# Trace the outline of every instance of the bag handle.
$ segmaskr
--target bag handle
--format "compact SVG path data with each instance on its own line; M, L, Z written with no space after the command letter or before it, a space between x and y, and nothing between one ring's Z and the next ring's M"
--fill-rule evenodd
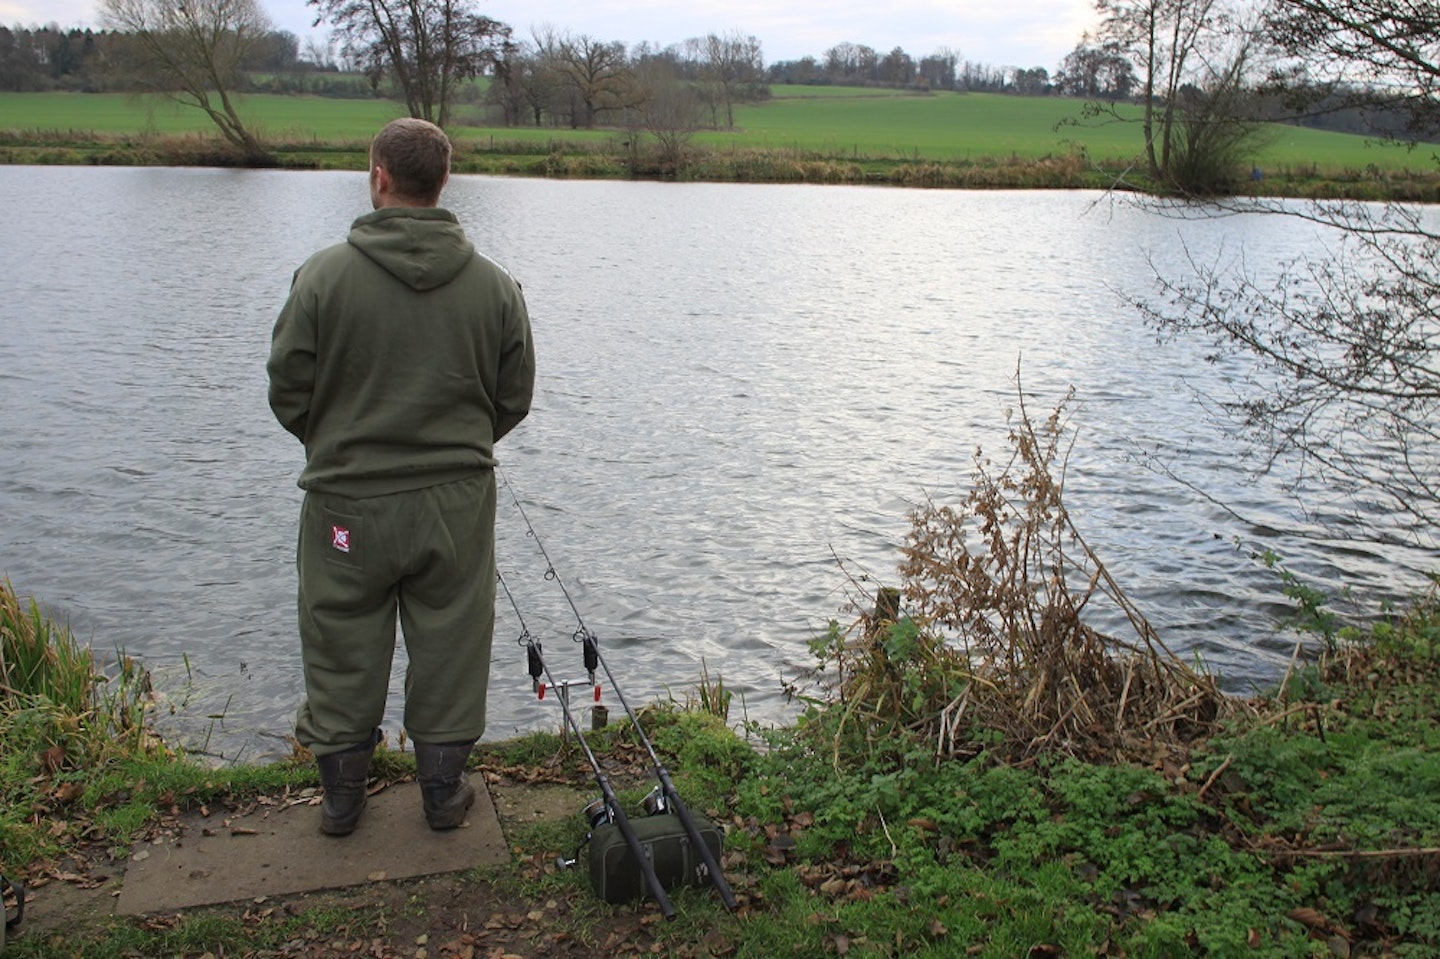
M26 894L25 887L21 884L0 877L0 893L7 889L14 894L16 902L14 919L10 918L7 911L4 922L5 927L7 931L13 931L18 928L23 918Z

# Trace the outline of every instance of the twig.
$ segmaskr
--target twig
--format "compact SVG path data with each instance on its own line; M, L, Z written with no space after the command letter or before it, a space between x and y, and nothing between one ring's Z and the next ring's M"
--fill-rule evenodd
M894 841L890 833L882 811L877 808L877 815L879 819L886 837L890 842L892 850L891 860L898 858L898 847Z
M1219 767L1217 767L1207 779L1197 794L1197 799L1203 799L1206 793L1232 763L1234 756L1228 754Z
M1115 716L1115 730L1118 734L1123 727L1127 703L1132 681L1135 674L1136 660L1132 656L1127 664L1126 677Z
M1259 720L1259 725L1263 726L1273 724L1284 720L1290 716L1296 713L1304 712L1316 707L1316 703L1302 702L1272 716Z
M1440 847L1412 847L1381 850L1291 850L1274 854L1271 859L1282 859L1286 857L1307 858L1386 859L1396 859L1435 856L1440 856Z
M1285 674L1279 687L1277 698L1283 702L1288 685L1303 647L1303 642L1298 641L1289 663Z

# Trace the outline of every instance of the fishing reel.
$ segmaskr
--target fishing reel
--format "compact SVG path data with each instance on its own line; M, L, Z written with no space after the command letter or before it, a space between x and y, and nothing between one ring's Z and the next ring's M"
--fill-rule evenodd
M594 830L598 829L615 821L612 810L603 796L590 801L582 810L582 816L591 830L576 849L572 857L567 858L562 855L557 857L556 864L561 869L568 869L578 865L581 849L591 840Z
M594 800L587 804L582 811L582 815L593 830L614 821L614 816L606 800L602 797ZM669 812L669 805L662 785L657 784L640 802L641 808L647 816L661 815Z
M641 801L641 807L647 815L651 816L664 814L669 812L669 804L662 785L656 785Z
M592 830L615 820L606 799L601 797L594 800L585 806L581 814Z
M591 831L576 850L573 858L557 857L557 865L565 870L578 864L580 852L593 836L593 831L615 822L614 814L603 796L590 801L582 810L582 816L588 825ZM664 815L669 812L669 804L665 796L663 786L657 784L639 803L646 816Z
M714 880L705 858L718 862L722 849L721 829L703 816L696 816L694 837L673 810L662 785L657 785L639 804L646 815L629 820L628 829L634 834L634 847L624 836L622 823L604 798L594 799L581 811L591 831L571 859L559 858L558 865L564 870L581 864L581 850L588 846L584 861L592 890L605 902L620 903L642 897L651 891L647 883L652 879L664 891L684 886L701 887Z

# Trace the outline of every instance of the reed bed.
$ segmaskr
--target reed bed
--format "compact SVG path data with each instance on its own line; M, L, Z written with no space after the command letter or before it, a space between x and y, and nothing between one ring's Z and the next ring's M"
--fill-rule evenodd
M154 754L164 748L147 723L149 709L154 700L149 672L135 659L119 652L107 663L90 646L79 643L69 628L46 615L33 598L23 603L8 581L0 581L0 739L11 753L25 751L42 755L42 762L52 772L63 768L88 769L113 757Z
M1040 424L1030 418L1022 394L1009 429L1010 458L998 464L977 452L972 489L957 506L929 500L913 511L900 569L902 588L880 591L875 607L842 634L835 630L823 654L835 677L831 693L842 707L833 740L836 760L861 737L872 747L883 747L903 731L931 744L936 762L986 753L1013 765L1025 765L1044 755L1065 755L1092 762L1148 761L1209 736L1238 705L1220 691L1215 678L1187 665L1167 648L1085 540L1063 502L1064 472L1070 441L1065 412L1072 393ZM1101 609L1126 628L1111 636L1090 624Z

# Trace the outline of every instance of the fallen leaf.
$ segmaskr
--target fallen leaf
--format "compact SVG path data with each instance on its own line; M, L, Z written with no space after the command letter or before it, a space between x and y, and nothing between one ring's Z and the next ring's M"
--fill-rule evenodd
M62 766L65 758L65 751L62 745L55 745L41 752L38 757L43 767L50 772L55 772Z
M1287 914L1287 918L1300 923L1311 929L1324 931L1331 929L1331 922L1324 915L1313 909L1306 907L1300 907L1290 910Z

